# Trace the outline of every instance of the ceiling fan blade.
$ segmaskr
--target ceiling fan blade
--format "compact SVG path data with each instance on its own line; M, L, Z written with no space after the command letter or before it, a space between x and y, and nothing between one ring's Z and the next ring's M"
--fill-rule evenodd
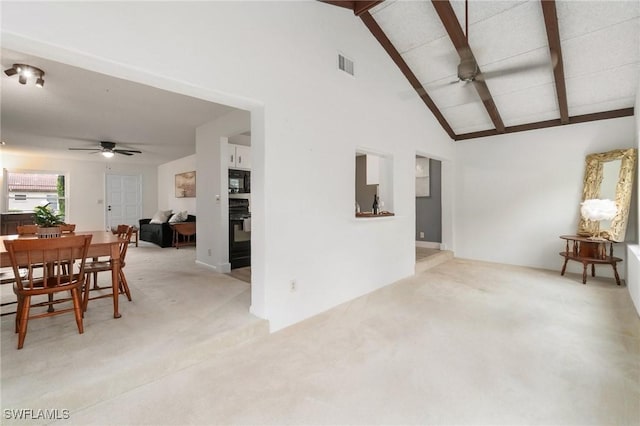
M531 71L542 69L549 69L553 70L557 66L558 60L558 56L556 52L551 52L551 62L542 62L530 64L523 64L505 68L499 70L484 72L482 72L482 77L486 79L487 78L493 78L505 75ZM475 78L479 79L480 75Z
M448 81L443 82L435 84L428 84L427 89L430 91L436 91L440 89L442 89L461 82L461 80L457 79L456 80Z
M533 64L519 65L493 71L483 71L481 74L483 79L489 79L497 77L520 73L533 71L541 69L552 69L548 63L541 63L537 64ZM480 74L475 78L480 80Z
M492 99L491 95L487 86L484 80L482 79L477 79L473 81L473 83L482 101L484 101ZM482 74L478 74L479 77Z
M98 148L67 148L70 150L77 150L94 151L99 151L102 149Z
M131 155L137 153L142 153L141 151L137 150L131 150L117 149L112 150L117 153L128 155Z

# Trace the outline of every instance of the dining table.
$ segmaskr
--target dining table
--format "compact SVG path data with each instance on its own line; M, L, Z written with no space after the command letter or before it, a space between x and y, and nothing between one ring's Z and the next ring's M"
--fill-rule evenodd
M118 307L119 289L120 257L120 244L127 241L113 234L111 231L86 231L82 232L61 233L61 238L68 236L92 234L91 244L88 250L87 258L95 258L103 256L109 256L112 266L111 272L112 277L114 318L121 318ZM35 235L2 235L0 239L3 243L0 243L0 267L11 266L9 255L4 244L4 240L23 239L32 239L38 237ZM27 259L17 259L18 261L27 263Z

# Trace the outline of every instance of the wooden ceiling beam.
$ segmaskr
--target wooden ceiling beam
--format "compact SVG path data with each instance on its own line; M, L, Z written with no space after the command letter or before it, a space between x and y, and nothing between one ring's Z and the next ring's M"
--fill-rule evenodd
M567 99L565 79L563 67L563 62L560 39L555 0L541 0L541 4L544 17L551 59L554 66L553 70L560 114L560 119L562 124L569 124L568 104Z
M593 121L625 117L634 115L634 108L626 108L602 112L569 117L568 112L566 89L556 10L555 0L541 0L549 44L550 55L554 64L554 74L561 118L557 119L506 127L502 121L484 80L480 78L473 82L494 124L495 129L461 134L455 134L446 120L415 75L388 38L368 11L382 1L369 1L319 0L325 3L350 9L360 18L401 71L446 132L454 140L459 141L498 135ZM431 0L451 40L462 59L474 58L463 31L448 0Z
M423 86L404 60L375 20L367 10L359 16L365 25L398 67L440 124L450 137L455 140L455 133L433 101L429 96Z
M634 115L634 108L623 108L625 109L612 110L603 112L587 114L569 117L566 123L562 123L561 119L556 119L537 122L514 126L505 127L505 133L513 133L532 130L559 126L567 124L575 124L593 121L617 118L625 117ZM469 133L457 135L453 138L457 141L465 140L483 137L500 135L495 129Z
M356 16L359 16L366 12L368 12L370 9L383 2L385 0L380 0L382 1L358 1L354 2L354 12Z
M321 2L336 6L337 6L349 9L353 11L355 10L355 5L356 1L350 0L352 1L338 0L318 0Z
M379 0L375 1L371 0L359 0L355 1L343 0L318 0L321 2L349 9L353 11L356 16L359 16L379 4L385 0Z
M467 38L461 26L449 1L447 0L432 0L433 5L453 44L460 57L461 60L472 58L477 65L477 63L468 43ZM486 83L482 77L480 69L478 65L478 72L474 81L474 85L495 127L497 133L504 133L505 127Z

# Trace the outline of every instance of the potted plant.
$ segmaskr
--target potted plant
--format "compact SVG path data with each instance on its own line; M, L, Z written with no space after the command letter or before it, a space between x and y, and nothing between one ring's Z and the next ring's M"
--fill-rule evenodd
M34 209L34 223L39 226L37 234L39 238L50 238L59 237L61 232L60 225L64 223L61 215L56 213L50 208L48 204L41 206L36 206Z

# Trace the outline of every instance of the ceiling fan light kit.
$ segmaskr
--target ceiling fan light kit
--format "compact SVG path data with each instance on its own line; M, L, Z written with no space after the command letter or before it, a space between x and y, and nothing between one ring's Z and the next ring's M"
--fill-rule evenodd
M8 76L11 77L17 74L19 75L18 80L20 84L24 85L27 83L28 79L36 77L35 86L41 89L44 85L44 78L45 72L39 68L30 65L24 64L12 64L14 65L3 72Z
M143 153L138 150L124 149L116 149L116 143L112 142L105 141L101 141L99 147L93 148L69 148L69 150L76 150L95 151L92 153L101 153L103 157L108 158L112 158L116 154L120 154L130 156L134 154L138 154Z
M459 80L466 82L470 82L474 81L479 72L479 69L477 63L473 57L461 60L458 66L458 76Z

